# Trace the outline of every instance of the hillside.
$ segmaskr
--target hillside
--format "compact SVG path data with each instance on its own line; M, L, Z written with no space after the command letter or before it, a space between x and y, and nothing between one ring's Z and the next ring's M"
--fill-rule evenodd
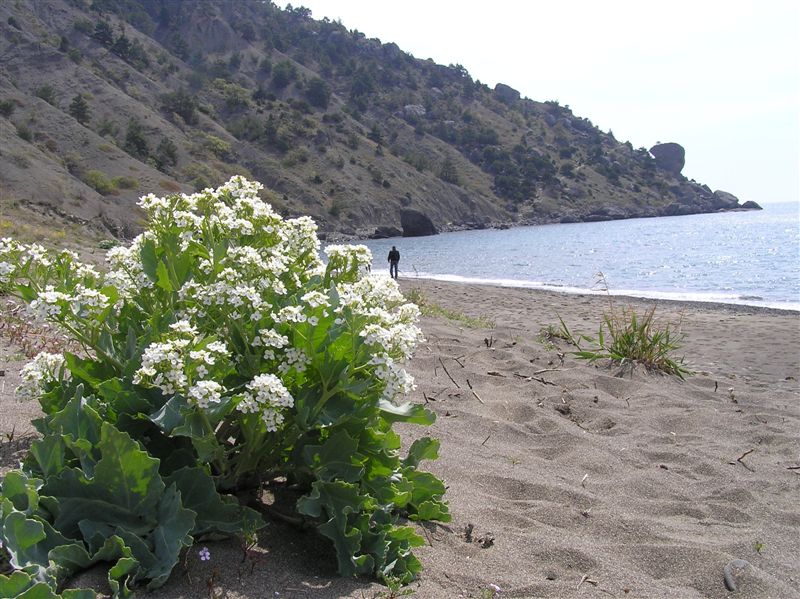
M461 65L444 66L414 58L394 44L371 39L336 22L314 20L305 8L283 9L260 1L217 2L196 0L21 0L0 3L0 209L0 234L17 232L20 223L54 217L127 239L139 230L138 196L147 193L191 192L240 174L262 181L270 190L268 199L284 216L311 214L324 233L367 236L400 234L404 211L427 216L438 230L682 214L741 208L734 195L712 190L681 175L685 150L675 143L636 149L556 103L532 101L503 83L493 89L473 79Z

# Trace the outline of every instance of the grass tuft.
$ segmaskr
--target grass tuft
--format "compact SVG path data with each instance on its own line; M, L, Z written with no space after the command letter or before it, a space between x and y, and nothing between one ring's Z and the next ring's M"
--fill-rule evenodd
M684 337L680 324L663 323L656 320L656 305L639 314L630 306L617 309L609 295L609 310L603 313L603 319L596 337L580 334L574 335L559 315L560 328L548 327L548 339L561 338L577 348L573 355L591 362L603 359L608 359L621 365L632 364L641 364L650 369L677 376L682 380L693 373L684 363L684 358L675 355ZM608 285L603 273L598 273L598 282L608 294ZM582 341L590 344L588 348L581 347Z
M423 315L428 316L441 317L447 320L471 329L489 328L490 329L495 327L495 322L486 316L472 317L458 311L450 309L430 301L419 288L412 288L406 294L406 298L417 305Z
M620 310L613 308L605 313L596 337L580 334L574 335L564 321L559 317L561 325L558 336L578 348L572 355L591 362L603 359L608 359L621 365L632 363L641 364L650 369L677 376L682 379L694 373L685 366L683 357L677 358L675 354L684 336L679 331L680 327L665 323L660 323L655 320L656 307L652 306L641 315L628 305ZM590 347L586 348L581 346L582 341L588 343Z

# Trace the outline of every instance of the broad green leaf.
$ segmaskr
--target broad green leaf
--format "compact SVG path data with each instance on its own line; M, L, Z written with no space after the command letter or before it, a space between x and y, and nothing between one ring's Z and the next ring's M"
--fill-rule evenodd
M182 395L174 395L158 410L149 415L149 419L167 434L171 434L175 428L184 424L185 419L184 412L188 407L186 400Z
M120 432L109 423L103 423L98 447L101 457L95 466L94 477L89 479L79 470L69 467L57 476L47 481L41 492L58 498L60 509L55 521L55 526L69 536L78 536L79 532L79 521L87 519L122 526L132 531L148 530L152 525L155 510L164 489L164 484L158 473L159 460L149 457L128 434Z
M190 546L192 542L191 532L195 525L195 512L183 507L181 501L181 494L173 483L165 491L161 498L157 512L158 525L150 535L150 541L154 548L154 552L157 559L157 566L148 570L145 575L151 579L148 585L149 589L160 587L165 583L174 567L179 561L182 548Z
M0 486L2 493L2 497L10 501L15 509L30 516L38 507L39 499L38 489L43 485L41 480L34 478L30 478L23 472L19 470L12 470L5 475Z
M348 515L361 511L366 498L360 494L358 486L340 481L330 482L314 481L311 493L297 500L297 509L299 513L316 518L328 519L318 527L319 532L332 540L336 549L339 573L344 576L352 576L357 572L355 557L360 547L361 533L356 529L348 525Z
M141 412L146 412L151 409L150 402L141 394L134 389L128 386L122 379L116 377L104 381L96 386L97 394L112 407L115 413L137 414Z
M34 584L30 575L22 571L17 570L7 576L0 574L0 597L10 598L14 598L30 587Z
M195 512L196 517L192 535L196 538L213 538L261 528L266 524L258 512L240 505L234 497L220 495L216 490L213 479L200 467L180 469L165 479L166 484L175 484L181 494L183 506Z
M418 520L422 521L435 520L443 522L449 522L451 518L447 504L440 501L427 500L420 503L417 507L416 512L408 517L412 520Z
M146 275L152 282L156 282L158 277L156 272L158 260L156 252L155 242L151 239L146 239L141 247L140 254L142 267Z
M170 277L166 266L163 261L159 261L156 270L157 286L162 289L168 293L170 293L174 290L170 280Z
M322 445L309 445L302 449L307 466L311 467L318 479L325 481L336 480L342 480L346 482L355 482L359 480L364 470L362 464L356 459L355 455L358 450L358 440L349 436L345 430L338 430L329 436Z
M388 401L381 399L379 403L380 415L389 422L404 422L425 425L431 425L435 420L435 414L429 410L418 404L406 403L398 406Z
M50 435L35 441L31 446L30 453L36 461L38 466L44 477L55 476L65 468L65 445L61 436L55 435Z
M422 460L434 460L438 458L438 450L440 446L440 442L429 437L423 437L414 441L410 448L407 456L403 461L403 466L417 467Z

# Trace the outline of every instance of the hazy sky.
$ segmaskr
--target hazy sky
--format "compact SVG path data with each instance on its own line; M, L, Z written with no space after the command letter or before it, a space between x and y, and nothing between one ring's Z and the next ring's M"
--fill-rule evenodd
M557 100L605 131L612 130L618 140L649 148L657 142L677 141L686 149L685 176L757 203L800 200L800 3L795 0L674 0L666 3L637 0L488 0L480 2L472 0L306 0L293 3L311 9L314 18L340 19L345 26L387 43L392 41L416 57L443 64L460 63L476 78L492 87L499 82L507 83L535 101Z

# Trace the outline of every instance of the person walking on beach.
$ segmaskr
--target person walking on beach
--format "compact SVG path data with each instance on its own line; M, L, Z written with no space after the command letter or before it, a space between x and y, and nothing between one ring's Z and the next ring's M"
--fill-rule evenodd
M393 245L392 248L389 252L388 256L388 260L390 267L390 276L396 280L398 276L398 266L400 258L400 252Z

